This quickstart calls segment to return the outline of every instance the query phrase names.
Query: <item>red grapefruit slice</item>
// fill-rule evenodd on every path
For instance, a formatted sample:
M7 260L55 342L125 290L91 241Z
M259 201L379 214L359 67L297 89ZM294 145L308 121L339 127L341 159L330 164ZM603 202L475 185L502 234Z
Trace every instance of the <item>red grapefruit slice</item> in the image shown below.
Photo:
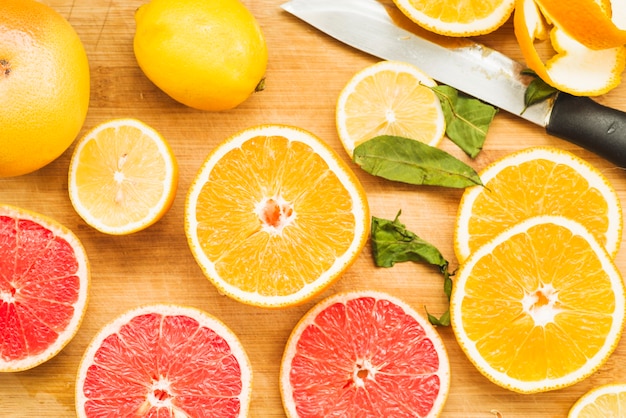
M442 341L435 329L412 308L402 301L384 293L368 291L337 294L322 301L304 315L292 332L285 349L280 371L280 388L285 411L289 417L309 418L316 417L435 417L439 415L447 398L450 381L449 361Z
M239 340L231 330L219 320L200 310L181 306L160 304L141 307L128 311L104 327L95 337L85 352L79 368L76 386L76 409L78 417L245 417L249 408L252 372L248 358Z
M13 372L32 368L48 360L60 352L76 334L86 309L89 280L89 266L85 250L75 235L59 223L45 216L8 205L0 205L0 372Z

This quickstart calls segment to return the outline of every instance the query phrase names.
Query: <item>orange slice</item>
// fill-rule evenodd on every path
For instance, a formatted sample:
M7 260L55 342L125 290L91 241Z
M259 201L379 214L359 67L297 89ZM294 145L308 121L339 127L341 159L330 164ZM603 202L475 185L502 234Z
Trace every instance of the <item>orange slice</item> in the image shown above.
M439 1L423 0L393 0L399 9L414 22L428 30L442 35L463 37L486 34L495 31L507 21L514 8L515 0L443 0Z
M435 328L411 307L400 300L384 293L372 291L359 291L338 294L323 300L302 317L292 332L285 348L280 370L280 387L285 413L292 418L335 417L437 417L441 413L448 395L450 383L449 361L444 345Z
M491 164L479 173L484 185L466 189L461 199L455 226L455 251L458 261L462 262L473 252L504 230L529 217L540 215L561 215L578 221L593 233L599 242L603 244L611 256L615 256L621 243L623 220L621 205L615 189L600 171L585 161L566 151L550 147L533 147L510 154Z
M396 135L417 140L432 146L437 146L445 134L445 119L438 96L429 87L436 87L436 82L413 65L396 61L382 61L363 69L354 75L340 92L336 108L336 121L339 137L347 153L352 157L354 148L365 141L381 135Z
M79 328L87 306L90 271L86 253L78 238L66 228L48 217L8 205L0 205L0 372L14 372L32 368L45 362L57 354L73 339Z
M623 416L626 409L626 383L614 383L600 386L593 389L585 394L573 405L568 414L568 418L594 418L617 417Z
M526 63L540 77L547 83L560 90L572 94L582 96L596 96L606 93L619 85L621 81L621 76L626 66L626 48L622 46L596 50L588 48L569 35L555 24L550 31L550 36L553 52L550 56L545 58L539 52L534 40L541 39L537 34L543 34L547 29L541 27L545 24L545 20L534 0L516 0L516 4L514 22L515 34Z
M474 252L457 272L450 302L451 321L455 335L463 351L480 372L497 385L521 393L537 393L562 388L583 380L601 367L617 346L624 324L626 299L623 279L609 255L590 232L579 223L560 216L540 216L527 219L506 230Z
M197 174L188 193L185 209L185 230L192 253L205 274L221 292L241 302L257 306L278 308L300 303L316 295L333 282L356 260L365 244L369 233L369 208L364 191L358 179L343 160L324 142L312 134L299 128L277 125L265 125L244 130L231 137L212 151Z
M247 417L251 395L252 370L247 356L237 336L224 324L213 316L197 309L173 305L158 304L133 309L121 315L100 330L84 353L77 375L75 400L77 416L81 418L114 417L193 417L208 416L218 418Z
M70 164L68 188L71 201L76 211L87 224L104 233L119 235L132 233L146 228L158 221L170 209L175 197L178 179L178 169L176 160L168 144L160 134L142 122L134 119L115 119L100 124L87 133L76 145Z

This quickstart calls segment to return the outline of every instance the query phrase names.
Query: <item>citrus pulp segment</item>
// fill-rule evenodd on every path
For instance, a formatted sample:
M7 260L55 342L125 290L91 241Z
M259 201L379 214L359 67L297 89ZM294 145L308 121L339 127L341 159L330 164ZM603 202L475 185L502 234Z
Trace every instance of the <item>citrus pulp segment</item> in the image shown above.
M623 417L626 413L626 383L614 383L600 386L591 390L579 398L569 411L568 418L618 418Z
M54 220L39 214L8 205L0 205L0 372L13 372L32 368L48 360L60 352L77 333L87 306L90 271L86 253L78 238L69 230Z
M373 291L359 291L337 294L321 301L302 317L292 332L285 348L280 371L280 389L284 408L289 418L338 417L352 418L379 417L436 417L441 413L448 395L450 382L449 360L443 343L434 327L406 303L385 293Z
M467 356L480 372L493 382L510 390L523 393L535 393L562 388L583 380L602 366L618 344L624 322L625 296L622 278L611 258L590 232L578 222L559 216L540 216L527 219L506 230L472 253L456 274L450 304L451 323L458 342Z
M448 36L463 37L486 34L494 31L505 23L513 11L515 0L444 0L440 1L418 0L393 0L399 9L408 17L422 27L435 33Z
M365 68L354 75L340 92L336 107L336 123L339 137L347 153L352 157L354 148L361 143L380 135L395 135L418 140L432 146L438 145L445 133L445 119L438 96L430 88L436 86L436 82L412 64L396 61L382 61Z
M223 323L214 317L198 309L174 305L157 304L144 306L127 311L102 328L94 338L84 353L78 372L76 384L76 413L81 418L104 417L199 417L230 418L247 416L251 394L252 369L247 356L237 336Z
M104 233L116 235L128 234L144 229L158 221L169 209L174 201L178 180L178 168L176 159L165 139L155 130L139 120L133 119L114 119L100 124L87 133L77 144L74 150L70 164L68 186L70 199L76 211L87 224Z
M192 253L205 274L221 292L241 302L262 307L283 307L300 303L320 292L334 281L356 260L365 244L369 233L369 209L365 193L357 177L330 147L311 133L295 127L276 125L265 125L244 130L225 141L212 151L197 174L188 193L185 209L185 230Z
M70 23L51 7L34 0L2 0L0 15L0 96L4 102L0 114L0 177L9 177L31 173L50 163L64 153L73 142L83 126L89 106L90 92L90 72L88 58L80 38Z
M621 205L615 189L599 170L584 160L564 150L550 147L531 147L505 156L485 168L479 175L485 185L467 188L462 196L455 224L455 252L459 262L463 262L471 253L505 229L529 217L539 215L562 215L578 221L591 231L612 256L616 255L621 242L623 223Z

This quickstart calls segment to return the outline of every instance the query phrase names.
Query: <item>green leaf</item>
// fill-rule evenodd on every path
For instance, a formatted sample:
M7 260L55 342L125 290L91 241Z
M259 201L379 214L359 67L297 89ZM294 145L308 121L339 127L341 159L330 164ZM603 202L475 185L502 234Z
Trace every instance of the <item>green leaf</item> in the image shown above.
M399 221L401 210L393 221L372 217L371 240L374 259L375 264L380 267L392 267L395 263L411 261L416 262L425 262L437 266L444 277L444 293L449 301L451 296L452 288L452 282L451 275L448 269L449 264L437 248L422 239L414 233L406 229L406 226ZM450 323L449 308L439 319L426 311L429 320L433 325L448 326Z
M400 262L412 261L417 262L426 262L440 267L441 268L448 264L437 248L422 239L412 232L407 230L404 224L399 221L400 211L393 221L372 216L371 235L372 248L375 264L380 267L392 267L395 263Z
M540 78L536 77L528 86L525 92L524 98L524 102L525 106L522 112L523 113L528 107L540 102L544 101L553 96L559 91L548 84Z
M478 100L461 94L455 89L449 86L444 85L440 85L432 88L439 97L446 122L446 135L468 155L472 158L476 157L483 147L489 127L499 109Z
M402 137L385 135L376 137L362 143L355 148L353 154L353 161L368 173L390 180L417 185L430 185L459 188L477 185L482 185L481 179L474 169L446 152L418 141Z

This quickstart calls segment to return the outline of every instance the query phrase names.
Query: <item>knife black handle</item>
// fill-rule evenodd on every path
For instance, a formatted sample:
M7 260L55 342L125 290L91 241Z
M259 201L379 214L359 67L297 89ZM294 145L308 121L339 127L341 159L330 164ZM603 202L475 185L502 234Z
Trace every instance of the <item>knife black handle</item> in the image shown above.
M593 152L620 167L626 167L626 113L616 109L604 106L587 97L581 97L559 92L556 96L546 129L549 134L562 138Z

